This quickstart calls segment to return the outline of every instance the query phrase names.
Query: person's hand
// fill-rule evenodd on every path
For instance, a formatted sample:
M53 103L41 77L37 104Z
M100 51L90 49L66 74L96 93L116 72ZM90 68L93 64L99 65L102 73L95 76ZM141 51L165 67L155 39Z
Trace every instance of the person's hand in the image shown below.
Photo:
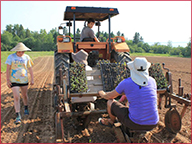
M30 85L33 85L34 84L34 80L32 79L30 83Z
M7 80L7 85L10 89L11 88L11 84L12 85L10 81L11 80Z
M106 93L102 90L100 92L99 90L99 94L103 99Z

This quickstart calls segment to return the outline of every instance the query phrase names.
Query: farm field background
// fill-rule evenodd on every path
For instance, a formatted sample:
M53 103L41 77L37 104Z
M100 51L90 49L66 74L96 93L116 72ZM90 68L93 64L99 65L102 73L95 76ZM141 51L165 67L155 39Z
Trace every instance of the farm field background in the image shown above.
M35 58L47 56L52 56L54 55L54 51L40 51L42 52L36 51L32 51L30 52L25 52L25 54L28 54L32 59L33 61ZM7 57L11 54L15 52L7 51L1 51L1 72L5 72L6 70L6 66L5 62L7 58ZM161 54L145 53L134 53L130 55L133 56L155 56L172 57L174 57L168 54Z
M28 96L29 94L29 104L30 116L24 116L22 111L24 108L22 101L21 106L22 124L19 126L14 124L15 115L12 91L6 86L6 80L5 73L1 73L1 142L4 143L55 143L54 115L52 88L54 81L54 63L53 52L48 53L47 55L43 55L37 56L39 54L34 52L34 65L33 67L35 80L35 84L29 87ZM90 133L90 137L84 137L80 131L74 129L72 120L68 118L65 119L65 132L67 136L67 131L69 131L72 143L87 143L91 141L93 143L117 143L116 135L113 129L106 127L101 126L98 122L98 118L104 116L108 116L105 114L98 114L92 116L88 129ZM149 139L149 143L191 143L191 107L188 107L184 116L182 120L182 127L179 133L175 134L171 134L165 129L164 122L164 116L168 109L164 108L164 97L162 103L162 110L159 109L160 123L157 128L150 132ZM173 90L176 94L178 91L178 79L181 78L181 83L184 88L184 93L191 93L191 58L170 57L164 56L146 56L147 60L153 63L165 63L165 67L169 68L172 74L173 84ZM172 99L172 104L176 104L176 108L180 114L181 113L183 106ZM1 53L1 61L3 55L5 58L4 62L7 57L4 53ZM138 55L131 55L132 59L133 59ZM33 52L27 52L32 57Z

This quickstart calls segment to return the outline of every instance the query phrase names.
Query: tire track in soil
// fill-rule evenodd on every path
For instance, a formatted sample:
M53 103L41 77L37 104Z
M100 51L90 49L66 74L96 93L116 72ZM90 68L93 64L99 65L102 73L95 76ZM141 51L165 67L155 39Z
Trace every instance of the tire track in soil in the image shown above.
M54 144L53 134L52 134L53 125L51 124L49 123L49 119L52 119L52 113L50 109L52 108L51 97L52 99L52 93L53 75L54 75L52 70L50 73L49 71L49 75L46 82L44 86L44 88L38 101L37 106L34 111L34 115L33 117L35 118L40 117L38 118L42 121L37 121L36 123L32 123L30 126L30 130L32 133L30 136L29 134L25 136L23 142L26 143L32 142L35 143L39 143L43 142L43 143L52 141ZM53 62L51 67L53 68ZM51 125L52 125L52 127L50 126ZM42 133L43 131L43 135Z
M31 134L31 125L37 121L38 121L42 120L37 117L36 116L37 112L36 114L38 107L39 99L41 98L45 83L47 81L48 75L49 74L46 74L43 79L41 85L40 89L39 90L36 94L33 102L32 105L29 117L23 121L24 125L21 132L20 132L16 141L18 143L24 143L24 139L25 140L23 136L25 136L25 134Z
M52 85L51 85L48 83L46 83L43 91L41 97L38 102L37 107L34 113L37 115L34 117L40 117L38 118L42 121L37 121L36 123L32 123L30 127L32 132L32 134L30 135L28 134L25 139L25 136L24 138L24 143L43 143L41 142L45 143L50 142L54 143L55 142L53 134L53 123L50 123L50 119L54 118L53 117L53 114L50 109L52 108L51 98L52 96ZM50 73L49 79L51 79L47 81L49 82L50 80L52 84L53 77L53 73Z
M51 77L50 72L53 68L53 57L44 57L40 60L45 62L44 65L46 66L42 67L42 64L38 64L33 70L34 70L35 84L30 88L28 92L29 99L29 109L32 113L31 105L30 104L31 103L35 100L34 99L33 95L37 94L40 91L42 91L42 88L40 83L44 84L44 82L42 82L43 79ZM22 123L20 126L14 124L14 119L16 118L12 118L15 116L14 107L12 106L9 111L8 115L5 120L4 124L1 125L1 138L2 142L6 142L10 143L15 142L15 141L20 133L21 133L20 131L22 130L24 125ZM21 101L21 108L23 107L23 103ZM36 72L36 70L38 70L40 69L41 71ZM22 109L21 112L22 118L24 118L22 114ZM42 77L42 79L38 79L41 77ZM47 72L47 76L45 75ZM51 74L53 75L52 71ZM52 64L51 66L49 65ZM25 117L27 117L26 115ZM6 95L5 96L6 98ZM2 124L2 121L1 122Z

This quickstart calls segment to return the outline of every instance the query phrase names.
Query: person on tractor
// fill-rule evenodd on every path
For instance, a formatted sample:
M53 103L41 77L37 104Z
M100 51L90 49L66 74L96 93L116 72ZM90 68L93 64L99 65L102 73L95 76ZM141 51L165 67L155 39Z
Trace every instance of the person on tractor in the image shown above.
M156 127L159 120L159 118L157 106L157 88L155 79L150 76L148 70L151 64L144 58L137 57L134 61L127 63L128 67L129 67L131 76L130 77L125 79L119 83L117 87L113 91L109 92L99 91L99 95L103 98L108 100L107 103L107 110L110 118L109 119L105 118L99 118L98 122L102 125L112 127L114 122L116 121L116 117L123 125L129 129L136 130L151 130L155 127ZM129 103L129 107L122 104L114 99L115 98L123 93L125 94L127 99Z
M95 35L93 30L92 29L93 25L94 27L95 21L93 18L89 18L88 21L87 26L84 26L84 28L82 30L80 38L80 41L92 41L99 42L99 41Z

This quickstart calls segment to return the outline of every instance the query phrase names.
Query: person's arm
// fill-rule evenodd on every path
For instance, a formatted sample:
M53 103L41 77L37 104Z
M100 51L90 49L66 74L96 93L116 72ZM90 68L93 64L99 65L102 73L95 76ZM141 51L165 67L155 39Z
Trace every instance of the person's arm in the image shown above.
M11 88L10 73L11 65L7 64L6 74L7 84L8 87Z
M32 67L27 68L29 69L29 71L31 78L31 83L29 84L33 85L34 83L34 77Z
M100 42L97 37L93 38L95 39L95 42Z
M116 90L114 90L110 92L104 92L102 89L100 92L99 90L99 95L103 98L109 100L109 99L113 99L120 95Z

